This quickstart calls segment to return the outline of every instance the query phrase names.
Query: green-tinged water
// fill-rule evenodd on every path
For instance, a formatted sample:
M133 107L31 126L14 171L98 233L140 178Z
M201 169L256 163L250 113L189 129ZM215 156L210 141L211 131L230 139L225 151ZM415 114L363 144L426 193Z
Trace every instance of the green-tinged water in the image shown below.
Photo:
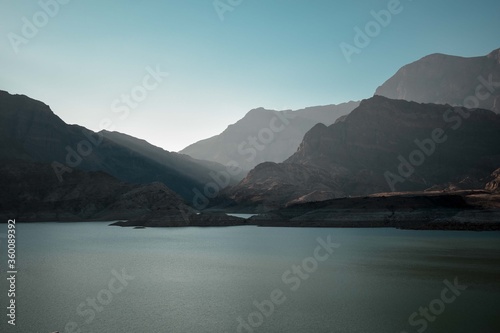
M34 224L17 224L16 327L7 325L6 239L0 237L2 278L0 283L2 332L93 332L97 333L150 332L356 332L384 333L417 332L500 332L500 232L405 231L390 229L305 229L242 227L220 228L186 228L138 229L110 227L105 223L38 223ZM459 286L452 290L449 285L456 282ZM339 244L328 248L327 242ZM5 234L5 223L0 231ZM412 326L408 319L413 315Z

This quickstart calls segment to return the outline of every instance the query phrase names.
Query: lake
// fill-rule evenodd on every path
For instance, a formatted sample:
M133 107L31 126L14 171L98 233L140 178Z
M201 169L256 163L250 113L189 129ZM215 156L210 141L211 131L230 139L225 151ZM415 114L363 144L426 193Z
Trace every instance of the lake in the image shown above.
M2 316L1 332L180 332L368 332L372 333L429 332L500 332L500 232L409 231L390 229L261 228L257 227L138 229L111 227L104 223L36 223L32 224L17 224L17 266L16 296L17 312L15 328L6 324L7 292L5 239L1 239L2 278L0 284Z

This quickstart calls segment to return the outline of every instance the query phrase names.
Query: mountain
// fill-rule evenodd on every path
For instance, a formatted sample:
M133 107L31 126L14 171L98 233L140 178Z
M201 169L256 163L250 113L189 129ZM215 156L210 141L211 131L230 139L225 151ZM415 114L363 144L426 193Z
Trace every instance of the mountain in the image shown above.
M432 54L401 68L397 73L376 89L375 95L384 96L393 99L402 99L424 103L447 104L458 106L465 106L469 108L479 108L488 109L500 114L500 48L485 56L467 58L441 54Z
M173 152L169 152L159 147L152 145L146 141L122 133L103 130L97 134L121 147L125 147L131 151L152 161L170 170L176 170L179 174L185 178L195 178L200 184L204 184L215 181L212 175L219 175L224 174L229 176L228 184L235 184L236 180L240 181L242 177L232 177L227 171L227 167L215 162L195 159L187 155ZM192 191L189 193L192 195Z
M188 156L169 152L143 141L123 134L106 132L96 133L78 125L68 125L53 113L46 104L22 95L12 95L4 91L0 91L0 160L5 161L18 160L39 163L51 163L53 170L52 175L47 175L53 182L64 182L74 169L89 171L102 171L122 181L137 184L146 184L159 181L189 201L195 196L193 189L203 189L206 183L213 182L213 174L227 173L225 167L216 163L196 160Z
M490 180L487 184L486 186L486 190L493 192L500 192L500 168L499 168L492 173Z
M347 114L360 104L356 102L349 102L344 104L312 107L294 111L277 111L260 108L251 110L241 119L230 126L220 134L193 144L183 149L181 153L186 154L198 159L209 160L224 164L235 163L244 170L249 170L264 161L281 162L293 154L302 140L305 133L318 123L329 125L334 123L338 118Z
M11 219L26 222L35 221L39 222L48 221L75 221L96 220L100 221L137 218L157 213L179 215L180 210L190 211L190 209L178 195L161 183L154 183L143 185L134 185L121 182L115 178L103 172L87 172L76 169L67 175L64 182L54 181L53 170L49 163L37 163L22 161L11 161L0 166L0 215L4 220Z
M491 172L500 166L500 116L489 110L477 109L472 110L444 105L424 104L376 96L364 101L343 120L329 126L317 124L305 136L296 153L282 163L265 162L255 167L239 184L224 191L220 200L228 200L239 206L259 207L266 210L296 203L393 191L421 191L436 185L451 182L461 185L463 189L484 187Z

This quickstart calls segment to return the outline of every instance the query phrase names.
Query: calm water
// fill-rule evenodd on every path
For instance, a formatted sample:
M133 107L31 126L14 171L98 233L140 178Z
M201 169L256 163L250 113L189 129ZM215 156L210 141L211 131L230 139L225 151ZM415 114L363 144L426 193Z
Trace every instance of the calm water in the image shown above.
M426 332L500 332L500 233L402 231L390 229L298 229L239 227L225 228L135 229L110 227L103 223L17 224L18 248L17 317L15 329L6 325L5 239L2 239L2 277L0 285L2 315L1 332L79 332L73 325L83 332L237 332L239 317L249 326L240 327L241 332L353 332L387 333L416 332L418 328ZM339 246L330 255L322 248L316 252L324 261L312 260L320 236L326 242L328 234ZM442 281L456 279L466 290L445 294L450 303L441 301L441 292L448 286ZM421 307L428 307L431 302L438 315L429 314L432 321L417 313L413 327L407 319ZM300 274L292 272L292 266L303 264ZM114 276L124 273L129 276L121 283ZM254 301L263 306L265 315L258 313ZM271 311L269 299L279 300Z

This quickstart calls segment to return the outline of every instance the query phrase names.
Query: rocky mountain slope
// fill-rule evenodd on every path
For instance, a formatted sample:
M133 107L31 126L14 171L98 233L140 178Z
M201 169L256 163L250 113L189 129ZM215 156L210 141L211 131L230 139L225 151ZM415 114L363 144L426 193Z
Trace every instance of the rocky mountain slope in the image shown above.
M130 183L145 184L159 181L189 201L193 196L193 188L202 188L207 183L212 181L211 172L223 172L225 167L216 163L196 160L188 156L169 152L138 139L123 134L106 132L96 133L78 125L68 125L53 113L48 106L43 103L21 95L11 95L4 91L0 91L0 160L19 160L53 164L53 173L46 176L55 182L64 181L73 169L89 171L103 171L119 179Z
M49 164L18 161L10 161L10 163L3 163L0 167L0 214L2 220L13 219L24 222L35 221L39 222L48 221L105 221L121 219L142 218L160 213L166 215L170 214L181 217L180 210L192 211L178 195L159 182L143 185L133 185L122 182L104 172L87 172L76 169L68 174L64 182L53 181L53 170Z
M500 168L493 172L489 181L486 186L486 190L493 192L500 192Z
M259 207L266 210L296 203L393 191L421 191L436 185L452 182L461 185L462 189L484 187L490 174L500 165L500 116L488 110L471 110L443 105L427 104L388 99L379 95L366 100L343 120L329 126L318 124L307 133L297 152L283 163L264 163L257 166L237 185L224 191L223 197L239 206Z
M294 153L302 140L305 133L318 123L329 125L334 123L339 118L347 114L358 106L359 102L349 102L344 104L312 107L294 111L276 111L260 108L249 111L241 120L231 125L219 135L197 142L183 149L181 153L190 155L195 158L214 161L225 165L231 161L235 162L243 169L248 171L260 163L268 161L275 162L282 162Z
M485 56L467 58L441 54L432 54L403 67L376 90L375 95L379 95L394 99L400 99L425 103L445 104L487 109L500 113L500 48Z

